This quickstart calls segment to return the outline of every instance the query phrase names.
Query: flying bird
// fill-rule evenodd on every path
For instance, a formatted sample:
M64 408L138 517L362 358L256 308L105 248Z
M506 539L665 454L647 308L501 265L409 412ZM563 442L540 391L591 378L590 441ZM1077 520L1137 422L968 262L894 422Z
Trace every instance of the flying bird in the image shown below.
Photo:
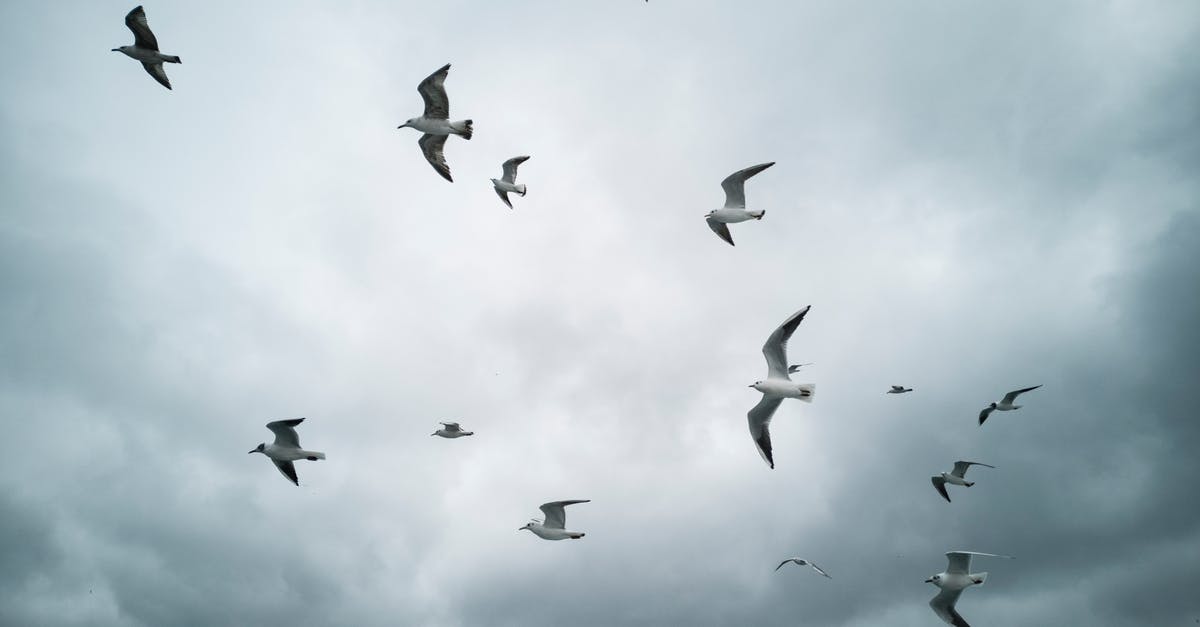
M518 166L530 158L529 156L518 156L505 161L502 166L503 172L501 180L491 179L497 194L504 203L511 209L513 208L507 194L510 192L518 194L523 197L526 195L526 186L523 184L515 184L517 174Z
M931 477L932 484L935 488L947 502L952 502L945 487L946 483L971 487L975 482L965 481L965 474L971 465L978 465L990 468L996 468L993 466L979 462L961 461L956 462L953 470L949 473L943 472Z
M467 436L471 436L475 433L468 431L463 431L457 422L441 422L443 428L439 429L430 435L433 436L438 436L451 439Z
M158 82L168 89L173 89L162 65L164 62L181 64L180 57L161 53L155 36L149 27L144 9L140 4L125 16L125 24L133 32L135 39L134 44L112 49L141 62L146 72Z
M721 184L726 194L726 200L723 208L714 210L705 215L706 221L711 230L731 245L735 245L727 225L754 219L761 220L766 212L762 210L746 210L744 188L745 181L762 171L772 166L775 162L770 162L753 166L734 173L727 177Z
M518 529L518 531L527 529L542 539L550 540L577 539L584 537L585 533L565 530L565 507L569 505L591 502L586 500L567 500L544 503L540 507L545 517L543 522L535 519Z
M769 336L762 350L768 366L768 377L749 386L763 393L762 400L748 412L749 430L760 454L773 470L774 466L769 430L769 425L774 413L785 398L794 398L811 403L815 390L815 384L798 384L791 381L787 365L786 348L788 341L811 307L807 306L791 316Z
M789 562L794 563L799 566L809 566L818 573L826 577L832 579L832 577L822 569L814 563L813 563L801 558L793 557L782 561L775 570L777 571Z
M305 418L274 421L265 426L275 434L274 442L270 445L262 443L248 453L261 453L268 457L285 477L298 486L298 477L293 462L297 460L306 459L310 461L322 460L326 459L325 453L301 449L299 439L295 427L303 422Z
M911 392L914 390L911 388L906 388L900 385L892 385L890 390L885 393L890 394L901 394Z
M982 425L993 411L1008 411L1020 409L1022 406L1013 404L1017 397L1021 394L1042 387L1040 384L1035 386L1025 388L1008 392L1001 401L991 403L980 412L979 417L979 425Z
M450 121L448 98L444 87L444 83L451 65L447 64L422 81L417 88L424 101L424 112L422 116L408 120L397 128L410 127L424 133L419 141L419 145L425 158L438 173L447 180L453 182L448 165L445 160L443 150L447 135L455 134L469 141L473 134L473 120Z
M932 576L925 583L932 583L940 588L940 592L929 602L930 608L945 622L955 627L971 627L955 608L955 605L963 590L973 585L983 585L989 573L969 573L971 557L973 555L1007 558L1012 557L985 553L958 551L946 552L948 566L946 571Z

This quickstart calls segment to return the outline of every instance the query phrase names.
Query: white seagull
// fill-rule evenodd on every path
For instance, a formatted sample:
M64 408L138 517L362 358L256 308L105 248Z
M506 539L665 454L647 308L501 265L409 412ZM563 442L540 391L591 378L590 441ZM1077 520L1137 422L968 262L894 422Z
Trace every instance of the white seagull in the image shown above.
M430 435L453 439L461 437L474 435L474 433L469 431L463 431L457 422L440 422L444 426Z
M949 473L943 472L930 478L935 488L947 502L952 502L945 487L946 483L971 487L975 482L965 481L965 474L971 465L978 465L994 469L996 467L990 465L978 462L964 461L955 461L954 469Z
M262 443L248 453L261 453L270 458L282 474L298 487L298 477L292 461L303 459L311 461L327 459L323 452L309 451L301 448L295 427L303 422L305 418L274 421L265 426L275 434L275 441L269 445Z
M822 569L814 563L801 558L794 557L783 560L775 570L777 571L789 562L794 563L799 566L809 566L818 573L828 578L832 579L832 577Z
M1007 411L1020 409L1022 406L1013 404L1017 397L1021 394L1042 387L1042 384L1008 392L1000 402L993 402L983 409L979 415L979 425L982 425L993 411Z
M763 396L759 403L748 412L748 421L750 433L761 455L773 470L774 466L769 430L769 425L774 413L785 398L794 398L811 403L815 390L815 384L798 384L791 381L788 372L786 353L787 342L811 307L807 306L791 316L769 336L762 350L768 366L768 377L749 386L761 392Z
M914 390L911 388L906 388L901 385L892 385L890 390L885 393L890 394L901 394L911 392Z
M517 174L518 166L530 158L529 156L518 156L505 161L502 166L503 172L501 180L491 179L497 194L506 205L511 209L513 208L507 194L510 192L518 194L523 197L526 195L526 186L523 184L515 184Z
M145 70L158 82L168 89L173 89L162 65L165 62L181 64L180 57L161 53L155 36L149 27L144 9L139 5L129 12L125 18L125 23L135 36L134 44L112 49L141 62Z
M417 88L424 101L424 112L422 116L408 120L397 128L411 127L425 134L419 139L419 145L426 159L436 171L448 181L453 181L443 153L443 149L447 136L453 134L470 141L473 133L473 120L450 121L448 98L444 87L444 83L451 65L447 64L422 81Z
M932 583L942 590L929 602L930 606L943 621L955 627L971 627L955 609L955 605L963 590L972 585L983 585L989 573L969 573L971 557L973 555L1007 558L1011 560L1010 556L964 551L953 551L945 553L948 559L948 569L926 580L926 583Z
M734 244L727 224L741 222L753 219L761 220L766 212L762 210L745 210L745 203L744 184L747 179L772 166L775 162L771 162L753 166L734 173L727 177L721 184L726 194L725 207L711 211L705 215L706 221L711 230L730 245Z
M544 522L535 519L518 529L518 531L527 529L539 537L548 540L578 539L584 537L585 533L565 530L565 507L569 505L591 502L586 500L567 500L544 503L540 507L545 517Z

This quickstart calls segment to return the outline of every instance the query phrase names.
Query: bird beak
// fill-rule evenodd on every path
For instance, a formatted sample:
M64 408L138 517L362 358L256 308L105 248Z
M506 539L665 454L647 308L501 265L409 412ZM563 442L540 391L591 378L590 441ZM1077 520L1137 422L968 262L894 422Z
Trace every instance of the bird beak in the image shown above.
M933 583L933 579L931 578L929 578L925 580L925 583Z
M257 452L257 448L248 452L248 454L253 454L251 453Z
M397 127L397 129L400 129L405 127L409 125L406 123Z
M754 384L751 384L747 387L751 388L755 387Z
M119 49L111 49L111 51L119 51Z

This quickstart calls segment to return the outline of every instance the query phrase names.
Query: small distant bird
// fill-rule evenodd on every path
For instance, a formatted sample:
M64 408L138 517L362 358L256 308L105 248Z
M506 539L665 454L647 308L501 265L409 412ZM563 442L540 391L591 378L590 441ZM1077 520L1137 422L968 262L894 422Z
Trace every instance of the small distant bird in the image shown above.
M982 425L993 411L1008 411L1020 409L1022 406L1013 404L1016 399L1020 394L1040 388L1041 384L1034 386L1008 392L999 403L993 402L983 409L979 415L979 425Z
M963 590L973 585L983 585L989 573L969 573L971 557L973 555L1012 559L1008 556L964 551L952 551L946 553L948 560L948 566L946 571L933 576L925 581L940 587L940 592L928 603L934 612L945 622L956 627L971 627L955 609L955 605Z
M772 166L775 162L769 162L744 169L730 175L721 183L726 195L726 200L723 208L714 210L705 215L706 221L711 230L730 245L735 245L727 225L752 219L761 220L766 212L762 210L745 210L745 203L744 184L747 179Z
M890 390L885 393L890 394L901 394L911 392L914 390L911 388L905 388L904 386L896 385L892 385Z
M305 418L272 421L265 426L275 434L275 441L269 445L262 443L248 453L261 453L270 458L282 474L298 487L298 477L292 461L304 459L311 461L327 459L323 452L309 451L301 448L298 435L294 428L303 422Z
M139 5L129 12L125 18L125 23L135 36L134 46L127 45L112 49L141 62L145 70L157 81L168 89L173 89L162 65L164 62L180 64L180 56L166 55L161 53L155 36L149 27L143 7Z
M813 365L811 361L810 363L790 365L788 368L788 373L791 374L798 372L801 368L806 366Z
M799 566L809 566L818 573L828 578L832 579L832 577L817 565L804 559L793 557L782 561L776 569L777 571L789 562L794 563Z
M790 380L786 354L786 344L809 310L809 305L791 316L769 336L762 350L768 366L768 377L749 386L761 392L763 396L759 403L748 412L749 430L760 454L773 470L774 466L772 448L769 431L769 425L774 413L785 398L794 398L811 403L815 390L815 384L797 384Z
M506 205L511 209L513 208L507 194L510 192L518 194L523 197L526 195L526 186L523 184L515 184L517 174L518 166L530 158L529 156L519 156L509 159L503 163L503 172L501 180L491 179L497 194Z
M438 430L431 434L431 436L438 436L452 439L461 437L474 435L474 433L469 431L463 431L457 422L441 422L443 428Z
M451 65L447 64L422 81L417 88L424 101L424 112L421 117L409 119L397 128L409 127L425 133L418 142L423 154L435 170L447 180L453 182L449 167L444 158L443 149L447 136L453 134L470 141L473 134L473 120L450 121L448 98L444 87L444 83Z
M974 482L966 481L965 474L970 466L977 465L995 469L995 467L984 463L965 461L956 461L953 470L949 473L943 472L930 478L935 488L947 502L951 502L944 484L948 483L970 487L974 485Z
M585 533L565 530L565 507L569 505L591 502L586 500L567 500L544 503L539 507L545 516L544 523L536 518L517 530L527 529L539 537L548 540L577 539L584 537Z

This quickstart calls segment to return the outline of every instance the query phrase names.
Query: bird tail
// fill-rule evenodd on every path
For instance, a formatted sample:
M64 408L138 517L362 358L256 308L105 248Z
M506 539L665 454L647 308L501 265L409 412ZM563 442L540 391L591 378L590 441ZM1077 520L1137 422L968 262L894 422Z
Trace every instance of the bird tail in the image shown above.
M467 119L454 123L453 126L458 135L462 136L465 140L470 140L473 135L473 120Z
M322 460L326 460L326 456L324 453L320 452L309 451L311 458Z
M973 573L968 576L974 581L976 585L983 585L988 577L989 572L984 572L980 573Z
M462 432L462 435L465 436L471 436L475 433L467 431L469 432Z
M798 387L800 392L798 397L800 401L811 403L812 399L815 394L815 384L800 384Z
M168 62L179 64L181 64L181 60L179 56L172 56L174 57L169 57L165 60Z
M519 190L518 192L520 196L524 197L526 194L526 185L522 184L519 185Z
M965 482L965 486L967 487L971 487L976 483L974 482Z

